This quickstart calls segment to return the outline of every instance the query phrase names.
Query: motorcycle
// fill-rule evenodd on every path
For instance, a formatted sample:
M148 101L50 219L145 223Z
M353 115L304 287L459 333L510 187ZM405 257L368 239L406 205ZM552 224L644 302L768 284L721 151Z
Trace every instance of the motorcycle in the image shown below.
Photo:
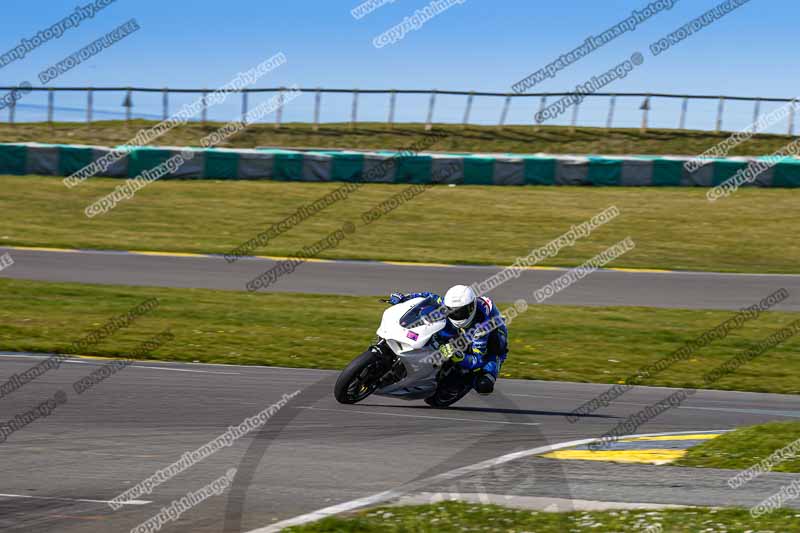
M349 363L338 377L334 389L335 398L342 404L355 404L373 394L407 400L423 400L432 407L443 408L452 405L468 393L472 386L472 375L454 364L450 359L456 351L450 346L439 342L436 334L446 326L446 317L442 316L440 305L434 296L414 298L392 306L384 311L381 323L377 331L378 339L372 346Z

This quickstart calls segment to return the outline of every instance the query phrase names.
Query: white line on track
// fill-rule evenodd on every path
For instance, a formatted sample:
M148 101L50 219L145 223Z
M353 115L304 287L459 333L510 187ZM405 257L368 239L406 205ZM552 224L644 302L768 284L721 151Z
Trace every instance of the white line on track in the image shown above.
M183 372L215 374L234 375L241 375L237 372L223 372L203 370L183 369L168 367L143 365L134 363L128 367L131 368L138 368L162 370ZM81 360L67 360L63 362L74 364L87 364L97 366L101 365L103 360L96 360L101 362ZM107 362L112 361L116 359L109 359Z
M205 370L186 369L163 366L155 366L139 364L135 362L129 368L145 368L150 369L200 373L234 375L242 375L238 372L224 372ZM16 359L46 359L56 354L36 354L0 352L0 357ZM117 359L113 358L103 359L67 359L62 362L74 364L86 364L98 366L110 361L119 360L125 360L121 357ZM179 362L165 361L165 363L180 364L194 364L199 366L199 363L183 363ZM206 366L238 366L245 367L248 365L215 365L209 364ZM271 368L269 367L258 367L261 368Z
M707 407L686 405L682 405L675 408L682 410L698 410L748 414L778 416L794 418L800 418L800 411L796 410L765 409L749 408L719 407ZM507 396L514 396L536 398L550 398L562 400L566 399L565 397L538 395L518 394L512 393ZM620 401L613 401L613 405L644 406L649 406L653 403L647 403Z
M418 481L408 483L401 488L386 491L321 509L267 526L252 530L246 533L276 533L285 528L314 522L335 515L393 500L406 494L425 488L429 489L431 484L459 478L472 473L490 468L522 458L548 453L560 449L583 445L597 440L596 437L544 446L512 453L463 467ZM626 437L645 437L666 436L697 433L695 431L683 431L677 432L634 435L626 435Z
M351 413L368 414L382 416L389 416L415 418L444 420L451 421L466 421L476 423L486 423L497 424L516 425L535 426L542 425L539 423L528 423L501 421L485 420L469 418L440 417L436 416L417 415L394 413L367 411L363 411L347 409L336 409L320 408L308 406L297 406L298 409L304 409L324 411L330 411L346 413Z
M678 406L678 409L689 409L711 411L760 415L780 416L794 418L800 418L800 411L794 410L783 410L761 409L734 408L710 407Z
M181 372L200 373L214 374L231 375L241 375L241 373L235 372L225 372L211 371L201 370L187 369L183 369L168 367L149 366L141 365L135 363L130 366L132 368L142 368L162 370L175 371Z
M101 503L106 504L111 503L110 501L102 500L55 497L9 494L0 494L0 498L17 498L30 499L53 500L90 503ZM123 505L145 505L153 502L152 501L140 500L127 500L129 501L118 502Z
M229 368L233 367L238 368L294 371L300 373L316 373L325 374L337 372L332 370L296 367L289 367L262 365L230 364L228 363L200 363L177 361L170 361L166 360L159 362L163 364L178 364L188 366L201 366L205 367L212 366L219 366ZM23 359L46 359L58 354L46 353L20 352L0 351L0 357ZM68 361L76 361L79 359L68 359Z
M185 369L162 366L153 366L134 363L128 368L138 368L162 370L182 372L214 374L231 375L242 375L238 372L224 372L205 370ZM118 359L109 358L109 359L86 360L68 359L62 362L73 364L83 364L97 366L116 360L123 360L122 358ZM50 356L35 356L25 355L17 356L9 354L0 354L1 357L27 359L30 358L45 359Z

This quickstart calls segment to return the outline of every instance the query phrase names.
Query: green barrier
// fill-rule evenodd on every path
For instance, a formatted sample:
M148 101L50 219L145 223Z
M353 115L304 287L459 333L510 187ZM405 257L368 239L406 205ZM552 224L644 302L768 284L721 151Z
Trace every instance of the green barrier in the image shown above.
M331 172L330 181L359 181L363 179L364 158L363 154L340 154L332 154Z
M527 157L524 160L524 180L526 185L554 185L557 161L553 158Z
M785 160L774 167L773 181L772 186L775 187L788 187L795 188L800 187L800 161L794 160Z
M619 185L621 180L622 166L622 162L618 160L595 157L589 157L588 170L588 174L587 178L590 184L600 186L610 186Z
M712 163L714 169L712 182L711 186L717 186L736 175L736 173L747 168L748 163L744 162L721 160L716 160Z
M303 171L303 154L299 153L274 153L273 179L281 181L298 181L302 179Z
M0 145L0 174L22 175L26 174L27 160L27 147L23 145Z
M231 152L215 150L206 150L204 153L205 157L204 168L204 177L208 178L223 179L237 179L240 156L237 152Z
M251 179L270 179L284 181L302 181L309 180L351 182L363 180L367 158L381 153L388 159L374 164L386 168L394 183L411 183L426 184L432 181L471 185L503 185L519 182L521 174L525 185L553 185L566 184L608 186L622 186L623 169L631 185L676 187L686 185L716 186L728 180L747 167L749 161L720 159L708 164L691 179L683 165L691 158L662 158L655 156L641 156L628 169L629 161L611 157L593 156L581 157L552 155L498 154L465 155L445 157L390 151L363 152L328 150L308 152L277 149L259 149L270 158L248 159L244 167L241 159L250 151L207 149L193 152L203 156L203 164L188 165L179 172L179 176L196 179L237 179L244 171ZM0 173L22 175L31 168L41 172L69 176L90 165L105 150L83 146L0 143ZM181 148L121 147L127 154L127 176L133 178L158 167L180 152ZM769 172L773 179L760 178L755 185L788 188L800 188L800 159L786 157ZM442 175L433 177L433 169L441 169ZM308 169L304 166L306 157L310 157Z
M93 162L93 156L94 150L90 147L78 147L66 145L58 145L59 159L59 173L64 176L69 176L79 171Z
M167 161L173 155L169 150L155 149L147 149L139 148L131 151L128 155L128 178L135 178L147 170L151 170Z
M432 158L429 156L408 156L395 158L397 162L394 183L431 183L432 179L431 175L432 171Z
M494 159L482 157L468 156L463 159L463 183L466 185L492 185L494 182L493 178L494 174Z
M653 161L653 166L651 182L653 186L672 186L676 187L682 184L683 169L684 161L658 159Z

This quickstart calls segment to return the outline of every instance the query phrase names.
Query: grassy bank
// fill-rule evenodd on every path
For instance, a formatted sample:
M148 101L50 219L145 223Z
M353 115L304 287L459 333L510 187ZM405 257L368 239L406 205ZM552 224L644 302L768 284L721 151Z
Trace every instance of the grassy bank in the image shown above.
M749 468L778 450L800 439L800 422L775 422L738 429L689 449L688 454L672 465L695 467L734 469L740 470ZM800 457L796 456L780 462L771 469L776 472L800 473Z
M793 231L800 190L742 190L729 198L710 205L701 189L445 186L431 188L369 226L361 225L359 215L405 189L404 185L366 185L255 250L256 254L286 256L315 242L347 221L359 223L357 233L321 255L325 258L372 259L452 263L509 264L611 206L618 206L621 215L543 264L575 266L630 235L637 247L615 261L612 266L741 272L792 273L800 272L800 245ZM261 182L159 181L139 191L133 199L121 203L109 213L88 220L83 209L121 184L120 180L95 178L69 191L56 177L4 176L0 178L0 209L8 215L0 218L0 245L225 253L342 184Z
M246 293L195 289L167 289L36 282L0 279L4 303L0 308L0 350L66 351L70 343L147 299L157 296L161 305L126 328L86 350L93 355L122 356L130 353L137 345L169 327L176 339L150 355L154 359L341 369L372 342L384 305L371 297L345 297L299 294ZM614 383L679 348L683 344L730 317L733 313L651 308L533 306L515 320L510 329L510 356L503 368L502 377L589 382ZM797 318L793 313L768 313L700 351L689 360L676 364L642 383L648 385L701 386L702 375ZM800 393L800 364L796 356L800 339L791 339L714 384L720 389Z
M628 511L549 513L510 509L491 505L479 505L448 502L431 505L400 507L386 507L369 510L343 518L330 518L305 526L287 529L293 533L442 532L484 531L489 532L534 531L539 533L588 532L623 532L694 533L702 531L729 531L733 532L756 531L796 531L797 511L781 510L755 520L744 509L728 509L722 510L698 508L655 511Z
M436 151L483 152L600 154L656 154L697 155L727 138L730 134L701 131L654 129L642 134L638 129L571 128L559 126L508 126L501 130L493 126L468 126L436 124L433 129L449 134L447 138L431 149ZM361 123L353 130L349 124L337 123L323 124L316 133L307 123L290 123L275 131L273 124L253 124L221 146L252 148L258 146L367 149L399 149L407 147L424 131L423 124L400 124L391 129L383 123ZM134 120L128 124L123 121L98 121L88 125L84 123L55 123L51 126L45 123L0 124L0 142L34 142L84 144L110 146L127 143L140 129L154 126L158 121ZM198 123L192 123L173 129L158 139L157 144L164 146L199 145L200 139L225 124L220 122L209 122L205 127ZM734 149L729 155L764 155L773 152L791 142L793 138L780 135L758 135Z

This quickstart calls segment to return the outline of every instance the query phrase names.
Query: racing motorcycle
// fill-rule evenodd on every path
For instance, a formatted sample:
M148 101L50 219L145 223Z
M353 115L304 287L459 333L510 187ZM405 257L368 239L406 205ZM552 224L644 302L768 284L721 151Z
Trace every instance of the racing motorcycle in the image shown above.
M380 326L377 331L378 340L363 353L348 364L338 377L334 389L335 398L342 404L353 404L361 401L373 394L408 400L422 399L432 407L443 408L452 405L468 393L472 385L471 373L453 364L450 359L456 352L450 344L440 344L436 334L446 326L446 320L434 296L414 298L392 306L384 311Z

